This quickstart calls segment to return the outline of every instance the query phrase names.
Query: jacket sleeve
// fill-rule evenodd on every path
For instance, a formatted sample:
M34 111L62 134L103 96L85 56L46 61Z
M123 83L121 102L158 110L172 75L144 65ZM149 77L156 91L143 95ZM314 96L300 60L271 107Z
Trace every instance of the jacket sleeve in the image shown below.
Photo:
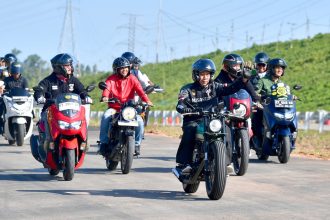
M218 96L226 96L234 93L240 90L241 89L245 89L246 85L243 82L241 78L239 78L236 80L231 84L227 87L223 87L225 86L222 84L216 83L216 87L215 88Z
M134 89L139 96L141 97L142 101L146 102L150 102L149 98L148 97L145 93L140 83L136 78L131 78L134 79L133 82Z
M81 98L84 99L86 98L87 94L86 90L85 92L84 85L78 80L80 79L74 78L75 82L74 80L75 93L79 95L80 95Z
M251 82L249 80L247 84L244 85L246 86L246 90L250 95L251 96L253 101L258 101L260 100L260 96L258 96Z
M180 91L178 97L178 102L176 106L176 110L181 114L182 114L184 109L188 108L188 105L187 107L186 102L189 102L190 100L189 92L187 88L183 87Z
M34 99L37 101L41 96L45 96L45 92L49 91L48 90L48 86L49 84L47 80L48 79L43 79L43 80L39 82L38 87L39 87L43 90L41 91L35 91L34 95ZM44 98L48 98L50 97L46 97Z

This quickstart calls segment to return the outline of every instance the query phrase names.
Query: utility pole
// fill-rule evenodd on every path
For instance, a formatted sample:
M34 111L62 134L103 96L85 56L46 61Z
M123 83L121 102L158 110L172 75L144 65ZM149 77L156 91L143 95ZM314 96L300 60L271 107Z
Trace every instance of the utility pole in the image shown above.
M306 35L307 39L310 39L310 30L309 32L310 26L310 21L307 15L306 17Z
M230 41L231 42L230 45L231 46L230 51L233 51L234 47L234 21L232 20L231 28Z
M291 39L290 48L293 48L293 42L292 44L293 38L293 29L296 24L294 23L289 22L286 24L288 24L292 27L290 29L291 35Z
M161 23L162 16L161 18L162 8L162 0L159 0L159 7L157 19L157 30L156 47L156 63L160 62L159 61L159 46L161 39L161 27L162 21Z
M276 51L280 51L278 49L278 45L280 40L282 29L283 24L281 21L279 31L278 33L276 47Z

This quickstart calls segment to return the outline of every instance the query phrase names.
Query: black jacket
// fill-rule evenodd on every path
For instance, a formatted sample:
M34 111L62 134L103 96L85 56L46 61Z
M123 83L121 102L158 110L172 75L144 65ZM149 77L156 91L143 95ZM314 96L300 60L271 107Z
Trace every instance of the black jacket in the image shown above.
M9 91L13 88L21 88L25 89L28 88L28 82L26 78L24 78L21 74L20 77L16 80L13 76L7 77L4 79L5 90L8 91Z
M202 87L199 82L195 82L190 84L188 84L181 88L179 95L177 104L176 109L179 113L183 113L185 108L189 108L193 110L194 108L198 109L202 109L206 110L213 106L216 106L222 98L222 96L226 96L234 93L238 91L242 88L245 88L245 85L240 78L239 80L237 80L228 87L224 87L224 85L213 81L209 83L206 87ZM183 124L193 121L201 120L203 118L200 116L191 116L187 115L183 117Z
M231 84L234 82L229 76L227 72L222 69L217 77L216 77L215 81L219 83L230 85ZM257 101L261 99L260 98L255 91L254 87L250 81L249 80L244 89L249 93L253 101Z
M79 95L83 99L85 98L87 94L84 88L84 86L77 78L73 76L69 78L67 82L65 82L59 79L56 75L57 74L53 72L53 73L39 82L38 86L42 88L43 92L37 91L34 93L34 97L36 101L42 96L44 96L47 100L51 100L56 98L59 94L68 93L74 93ZM42 110L43 111L49 107L51 103L47 102L46 102Z

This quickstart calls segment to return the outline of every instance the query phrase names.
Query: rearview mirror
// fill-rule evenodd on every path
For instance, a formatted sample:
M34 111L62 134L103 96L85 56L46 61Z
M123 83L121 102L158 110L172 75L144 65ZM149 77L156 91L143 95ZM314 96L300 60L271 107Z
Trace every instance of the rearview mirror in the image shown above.
M107 87L105 82L99 82L98 87L100 88L98 89L105 90Z
M302 86L297 84L293 86L294 91L295 90L299 90L302 89Z

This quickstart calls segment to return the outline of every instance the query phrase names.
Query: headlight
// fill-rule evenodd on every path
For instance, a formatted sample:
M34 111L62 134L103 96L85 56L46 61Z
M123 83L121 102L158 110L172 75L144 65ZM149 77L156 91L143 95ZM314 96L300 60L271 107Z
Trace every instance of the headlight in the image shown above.
M128 121L133 120L134 120L136 116L136 112L134 108L132 107L127 107L123 109L122 114L123 118Z
M212 120L209 125L209 129L213 132L219 132L221 129L222 125L220 120L214 119L216 120Z
M58 123L59 127L63 130L72 129L76 130L80 129L82 121L77 121L70 124L70 123L63 121L59 120Z
M58 123L59 127L64 130L67 129L71 128L70 127L70 123L63 121L59 120Z
M285 115L284 115L286 120L292 120L295 114L296 113L293 112L289 113L285 113Z
M278 113L274 113L274 115L277 119L282 120L284 119L284 114Z
M238 117L244 117L246 115L247 109L245 105L241 104L239 104L239 108L235 109L234 107L233 112L233 114Z

